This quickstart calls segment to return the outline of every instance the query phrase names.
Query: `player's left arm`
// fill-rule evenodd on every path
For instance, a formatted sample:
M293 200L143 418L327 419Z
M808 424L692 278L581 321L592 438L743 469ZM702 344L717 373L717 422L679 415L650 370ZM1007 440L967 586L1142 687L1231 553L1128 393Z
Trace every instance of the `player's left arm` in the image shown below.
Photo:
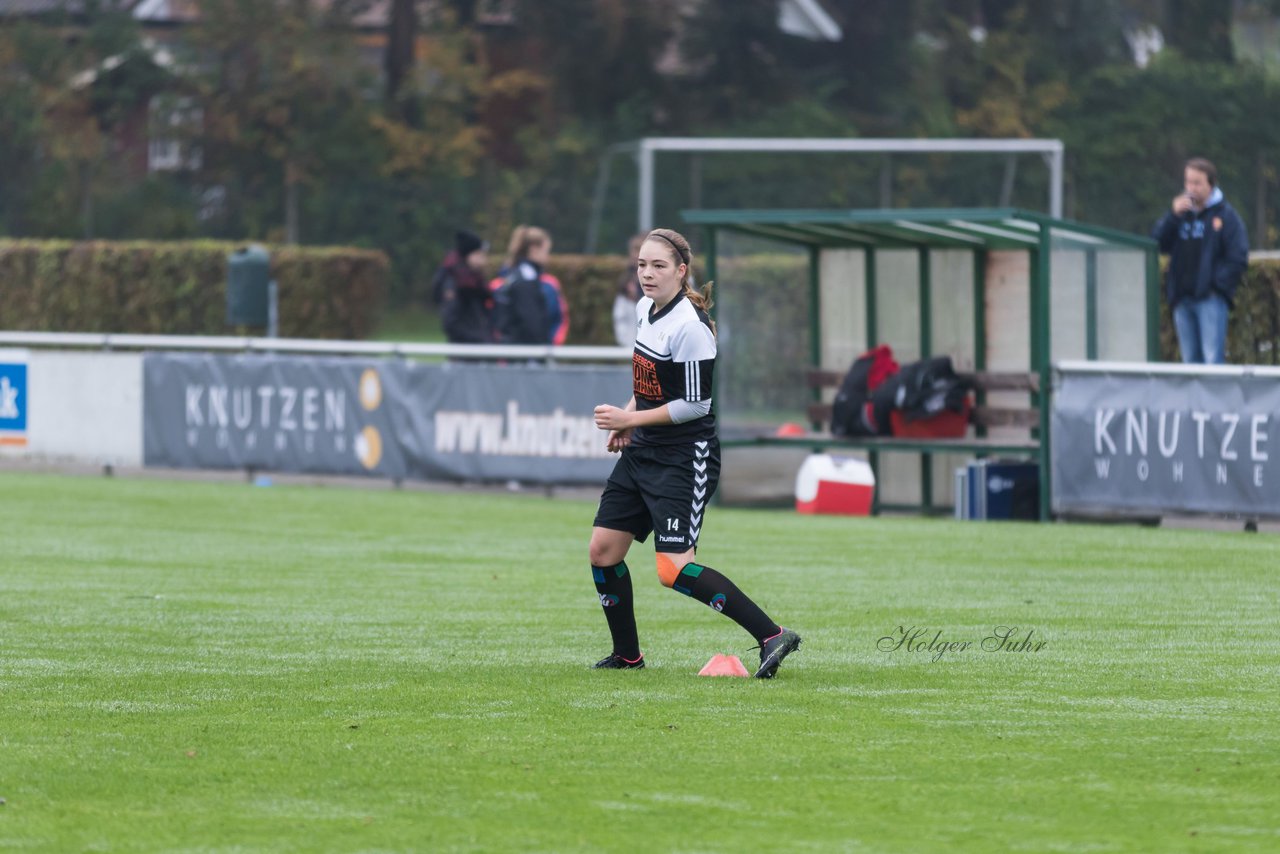
M689 421L708 414L711 406L713 368L716 355L716 340L709 328L700 323L685 325L673 335L671 341L673 361L682 368L683 380L680 397L655 408L638 411L634 409L634 397L626 409L607 405L596 406L594 414L596 426L601 429L618 431L647 426L658 426Z
M683 395L665 404L673 423L683 423L707 415L711 409L713 372L717 349L715 336L706 324L700 322L683 325L672 337L671 342L673 360L683 371Z

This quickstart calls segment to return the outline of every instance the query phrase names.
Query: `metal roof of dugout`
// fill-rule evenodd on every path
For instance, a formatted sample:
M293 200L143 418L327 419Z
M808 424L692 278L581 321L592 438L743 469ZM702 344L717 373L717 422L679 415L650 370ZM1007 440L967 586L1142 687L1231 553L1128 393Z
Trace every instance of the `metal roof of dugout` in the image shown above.
M1027 252L1026 365L1018 367L1039 376L1039 389L1050 390L1050 362L1059 358L1113 359L1118 357L1100 346L1100 309L1111 313L1119 306L1125 313L1121 333L1130 336L1129 349L1120 359L1159 361L1159 274L1157 244L1147 237L1016 208L961 208L953 209L751 210L690 210L682 213L685 222L703 229L707 279L716 279L717 243L726 232L800 246L808 250L810 345L812 366L844 370L848 365L824 365L821 254L829 250L863 250L862 295L866 329L860 331L868 348L881 342L877 291L877 253L882 250L914 250L919 256L915 300L920 358L933 357L933 302L940 298L932 271L930 252L937 250L968 250L972 255L972 354L949 354L971 357L974 371L987 371L991 292L987 273L991 252ZM1126 276L1126 297L1108 302L1109 281L1099 281L1099 259L1117 252L1141 255L1140 271ZM1075 253L1081 282L1054 295L1055 254ZM1083 336L1074 325L1069 331L1081 339L1073 351L1054 339L1055 333L1065 335L1068 328L1052 316L1054 309L1063 311L1065 298L1074 316L1083 320ZM1043 426L1038 432L1043 508L1048 498L1049 438ZM929 462L925 453L921 477L921 508L931 508ZM1040 425L1048 425L1048 393L1032 398L1041 411ZM731 284L716 294L719 301L734 299Z

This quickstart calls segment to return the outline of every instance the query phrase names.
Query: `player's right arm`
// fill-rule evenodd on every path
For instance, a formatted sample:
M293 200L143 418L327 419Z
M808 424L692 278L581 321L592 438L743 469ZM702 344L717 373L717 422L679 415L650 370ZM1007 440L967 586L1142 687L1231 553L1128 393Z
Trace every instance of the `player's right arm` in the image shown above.
M609 430L606 447L609 452L618 452L630 444L634 427L626 427L616 426L619 419L623 414L636 411L636 401L633 395L627 404L621 408L605 405L595 407L595 422L598 428ZM602 409L604 418L602 423Z

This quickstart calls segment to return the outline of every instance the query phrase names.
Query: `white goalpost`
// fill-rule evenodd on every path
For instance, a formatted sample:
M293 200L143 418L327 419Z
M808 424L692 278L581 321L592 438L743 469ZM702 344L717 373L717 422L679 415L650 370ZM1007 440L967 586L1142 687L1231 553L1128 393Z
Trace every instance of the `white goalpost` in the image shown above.
M1015 169L1015 156L1022 154L1040 154L1050 171L1047 213L1054 218L1063 217L1064 145L1059 139L918 139L896 138L873 139L819 138L718 138L650 137L610 146L601 158L584 250L594 254L613 160L620 155L631 155L637 166L637 232L645 232L653 228L656 161L657 153L715 154L726 153L891 155L947 153L1007 155L1002 193L1007 196L1011 190Z

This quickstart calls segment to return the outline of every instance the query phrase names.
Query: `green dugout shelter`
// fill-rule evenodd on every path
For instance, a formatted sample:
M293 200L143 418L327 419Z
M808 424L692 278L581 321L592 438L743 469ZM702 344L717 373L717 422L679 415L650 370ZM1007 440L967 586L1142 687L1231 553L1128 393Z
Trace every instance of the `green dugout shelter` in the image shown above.
M725 307L734 301L733 281L716 275L744 244L762 240L807 253L808 366L843 372L860 352L881 343L890 344L901 363L947 354L961 371L1034 372L1042 390L1050 388L1050 364L1059 360L1154 361L1159 359L1159 276L1157 243L1146 237L1012 208L841 210L685 210L684 221L703 230L707 278L718 281L717 303ZM894 454L878 466L883 506L933 507L935 498L950 494L955 466L963 461L954 455ZM1048 436L1040 438L1042 508L1047 508ZM1032 401L1047 417L1047 396L1032 395Z

